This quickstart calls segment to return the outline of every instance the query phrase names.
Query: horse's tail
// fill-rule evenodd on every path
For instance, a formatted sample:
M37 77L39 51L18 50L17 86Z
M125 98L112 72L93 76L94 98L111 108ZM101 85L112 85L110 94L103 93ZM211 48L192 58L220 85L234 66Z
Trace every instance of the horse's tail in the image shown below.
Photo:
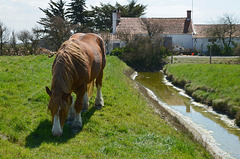
M103 39L99 36L98 43L98 44L100 47L102 55L102 68L103 70L106 64L106 56L105 43Z
M90 99L93 93L94 85L95 80L94 80L88 84L87 87L87 94L89 99Z

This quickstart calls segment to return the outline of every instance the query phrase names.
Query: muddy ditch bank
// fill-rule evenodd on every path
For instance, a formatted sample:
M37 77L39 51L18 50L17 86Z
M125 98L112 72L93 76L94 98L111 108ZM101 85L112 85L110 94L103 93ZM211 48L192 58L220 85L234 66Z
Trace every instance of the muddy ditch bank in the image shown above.
M134 80L137 74L134 69L130 69L126 71L125 70L125 74L133 80L135 89L139 90L139 91L145 98L160 117L173 126L176 130L186 134L192 139L200 143L213 157L217 159L224 158L233 158L226 152L218 147L218 146L214 139L208 134L200 127L184 116L178 112L166 106L158 100L158 99L154 94L153 92L136 81Z

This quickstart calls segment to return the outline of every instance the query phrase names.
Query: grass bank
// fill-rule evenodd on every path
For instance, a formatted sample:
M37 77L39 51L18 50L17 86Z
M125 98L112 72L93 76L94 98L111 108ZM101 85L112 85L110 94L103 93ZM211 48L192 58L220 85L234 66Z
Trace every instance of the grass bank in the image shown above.
M81 132L77 134L71 134L69 126L65 125L62 137L53 137L51 133L51 118L50 114L47 110L48 96L45 92L45 86L50 86L51 82L51 66L54 59L42 56L8 57L2 56L0 59L0 148L0 158L211 158L204 148L197 143L191 140L189 136L181 133L170 126L155 113L146 101L133 86L132 80L125 76L123 72L129 69L126 65L115 57L107 57L107 65L104 73L103 86L102 90L105 101L105 106L101 111L93 109L94 99L90 99L90 107L89 111L83 114L83 128Z
M216 64L212 65L208 64L174 64L172 65L166 65L164 69L168 76L175 84L183 86L187 93L194 97L197 100L212 106L215 110L227 113L228 114L233 117L236 117L236 123L240 126L240 96L239 98L240 92L240 65L234 65Z

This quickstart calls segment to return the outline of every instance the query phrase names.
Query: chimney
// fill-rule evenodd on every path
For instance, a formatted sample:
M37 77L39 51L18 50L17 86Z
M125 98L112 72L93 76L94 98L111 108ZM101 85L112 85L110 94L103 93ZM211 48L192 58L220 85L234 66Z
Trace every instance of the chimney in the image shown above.
M115 34L116 34L116 29L118 24L119 24L121 16L121 12L120 12L116 10L114 10L112 14L112 30L113 28L112 33Z
M189 29L191 22L191 10L187 10L187 18L185 20L184 24L184 28L183 33L189 33Z
M190 21L191 19L191 10L187 10L187 20Z

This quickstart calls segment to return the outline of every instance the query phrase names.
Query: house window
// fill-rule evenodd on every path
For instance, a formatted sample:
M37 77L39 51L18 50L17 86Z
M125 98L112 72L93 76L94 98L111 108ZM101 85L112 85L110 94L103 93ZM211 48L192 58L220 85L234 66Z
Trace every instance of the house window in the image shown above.
M164 47L168 47L167 48L172 46L172 37L165 37L163 38L164 42Z
M113 43L113 49L120 47L120 43Z

